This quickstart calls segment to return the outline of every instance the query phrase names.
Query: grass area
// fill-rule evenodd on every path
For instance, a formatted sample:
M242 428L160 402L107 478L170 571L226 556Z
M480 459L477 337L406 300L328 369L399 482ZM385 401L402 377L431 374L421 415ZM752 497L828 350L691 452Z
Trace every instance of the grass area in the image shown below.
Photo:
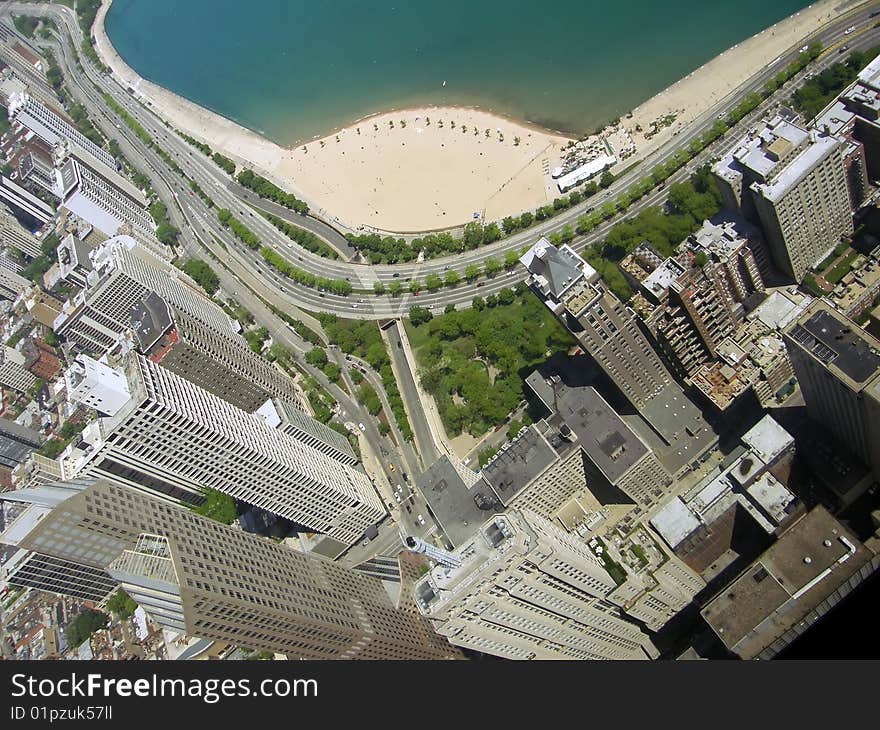
M633 545L629 548L633 554L639 561L642 566L647 565L649 561L644 549L639 545Z
M832 252L813 269L817 273L824 272L839 256L843 255L849 246L848 241L843 241L834 248Z
M600 557L606 570L618 586L626 581L626 571L622 566L611 558L608 552L607 547L601 538L596 537L597 541L602 548L602 553Z
M417 327L408 319L405 326L419 364L418 376L423 386L435 399L446 429L451 437L466 431L477 437L505 420L524 397L523 379L540 363L546 360L549 353L568 350L576 342L546 307L522 283L515 294L508 289L509 296L487 299L483 306L440 315Z
M855 250L851 250L828 272L824 276L825 280L830 284L836 286L851 269L853 261L859 256L859 252Z

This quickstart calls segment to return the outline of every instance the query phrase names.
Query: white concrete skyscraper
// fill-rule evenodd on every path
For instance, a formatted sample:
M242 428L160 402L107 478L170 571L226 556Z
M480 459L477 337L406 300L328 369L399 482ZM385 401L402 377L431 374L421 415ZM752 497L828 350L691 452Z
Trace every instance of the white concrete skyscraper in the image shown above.
M213 489L284 518L311 531L328 536L340 544L340 550L358 540L369 526L383 518L386 509L366 475L279 428L273 428L263 416L246 412L135 353L128 354L119 369L83 357L65 374L70 398L107 415L87 425L79 442L60 457L62 478L91 474L110 475L127 480L134 487L189 502L199 502L204 489Z
M416 584L414 594L418 608L434 622L435 629L454 645L510 659L654 659L658 654L646 633L607 598L617 585L588 546L533 512L523 510L497 515L484 524L474 537L455 551L452 566L439 564Z

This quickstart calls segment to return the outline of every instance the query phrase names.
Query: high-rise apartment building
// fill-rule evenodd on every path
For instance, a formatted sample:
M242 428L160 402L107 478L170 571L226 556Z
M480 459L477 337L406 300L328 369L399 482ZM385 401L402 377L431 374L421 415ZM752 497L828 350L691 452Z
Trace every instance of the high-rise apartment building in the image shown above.
M278 398L292 403L302 409L306 407L303 398L291 379L251 350L240 336L228 329L222 333L208 326L199 319L169 305L156 292L150 291L131 309L131 328L137 350L146 357L243 410L253 412L271 398ZM338 438L344 438L327 428Z
M38 553L76 561L110 574L160 625L199 637L283 653L297 659L432 659L461 658L460 653L432 631L430 624L406 604L412 597L401 595L401 605L394 605L380 580L361 575L321 557L304 553L201 517L194 512L135 491L112 480L67 485L69 494L38 520L31 519L23 546Z
M568 245L557 248L542 238L520 260L530 273L528 284L580 342L584 350L600 367L661 440L663 449L671 458L663 464L673 476L707 451L717 440L710 426L672 377L640 328L632 311L604 287L597 272Z
M8 346L3 346L0 350L0 385L7 387L20 392L25 392L36 383L37 378L26 369L26 357L18 350Z
M31 282L20 274L13 270L4 266L0 266L0 297L14 301L29 287L31 286Z
M821 424L870 468L876 478L880 479L880 341L821 300L816 300L796 321L787 327L784 336L793 368L801 388L810 418Z
M436 631L457 646L512 659L644 659L658 656L649 638L636 623L626 619L619 608L607 599L617 585L588 546L538 515L522 510L494 516L481 526L474 537L455 551L449 565L440 562L415 585L414 595L420 611L433 621Z
M234 334L233 323L221 308L204 296L183 273L142 246L130 236L116 236L91 252L93 267L87 278L88 286L65 304L53 327L56 333L75 343L85 352L102 353L114 344L131 328L131 311L149 291L155 292L170 304L218 331Z
M156 226L146 207L146 200L143 194L130 183L117 174L111 176L99 174L73 156L68 156L56 170L56 192L65 208L86 221L107 236L114 236L125 233L136 233L141 236L153 237Z
M132 486L184 501L199 502L202 491L210 488L279 516L309 530L330 537L345 547L360 539L367 528L385 516L385 507L365 474L269 424L261 415L248 413L139 355L130 352L118 369L81 356L65 376L69 399L106 415L85 427L79 445L61 456L64 479L87 474L108 474L131 481Z
M21 225L6 205L0 204L0 239L4 246L12 246L28 256L36 257L42 254L39 240Z
M554 313L563 318L590 354L621 390L634 407L640 408L672 381L666 369L639 329L633 316L616 297L604 288L596 271L567 245L557 248L542 238L520 260L530 274L528 282Z
M9 117L31 131L51 147L69 142L74 144L105 165L115 169L116 164L112 155L89 139L75 128L73 124L26 93L10 95L8 110Z
M742 214L761 225L767 245L778 269L798 281L836 245L842 237L853 232L852 209L845 158L852 143L838 137L803 128L777 115L755 135L744 138L735 149L714 166L713 170L725 207Z

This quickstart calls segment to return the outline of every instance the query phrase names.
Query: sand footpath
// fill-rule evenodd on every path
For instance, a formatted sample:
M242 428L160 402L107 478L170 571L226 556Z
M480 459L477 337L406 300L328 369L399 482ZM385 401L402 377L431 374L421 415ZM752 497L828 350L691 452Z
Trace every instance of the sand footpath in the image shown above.
M570 138L474 108L436 107L392 111L361 120L318 140L288 149L140 77L118 56L104 30L104 18L111 2L103 4L94 27L97 53L119 80L172 125L265 176L305 200L317 214L347 229L409 233L457 227L473 219L475 214L489 221L544 205L559 194L549 172L558 165ZM651 153L751 77L824 23L862 3L858 0L822 0L731 48L649 100L587 142L610 143L618 155L620 169Z

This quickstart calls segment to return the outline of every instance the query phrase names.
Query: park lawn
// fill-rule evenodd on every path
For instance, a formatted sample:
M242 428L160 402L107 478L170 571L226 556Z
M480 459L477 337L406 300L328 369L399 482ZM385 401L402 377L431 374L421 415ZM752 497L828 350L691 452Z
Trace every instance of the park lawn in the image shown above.
M434 317L431 321L416 327L405 319L406 330L418 361L418 376L423 387L434 397L448 434L453 437L465 431L477 437L505 421L524 397L523 379L550 354L569 349L576 342L554 316L529 290L517 295L511 304L501 304L452 312ZM497 372L492 383L485 363L476 358L482 358Z

